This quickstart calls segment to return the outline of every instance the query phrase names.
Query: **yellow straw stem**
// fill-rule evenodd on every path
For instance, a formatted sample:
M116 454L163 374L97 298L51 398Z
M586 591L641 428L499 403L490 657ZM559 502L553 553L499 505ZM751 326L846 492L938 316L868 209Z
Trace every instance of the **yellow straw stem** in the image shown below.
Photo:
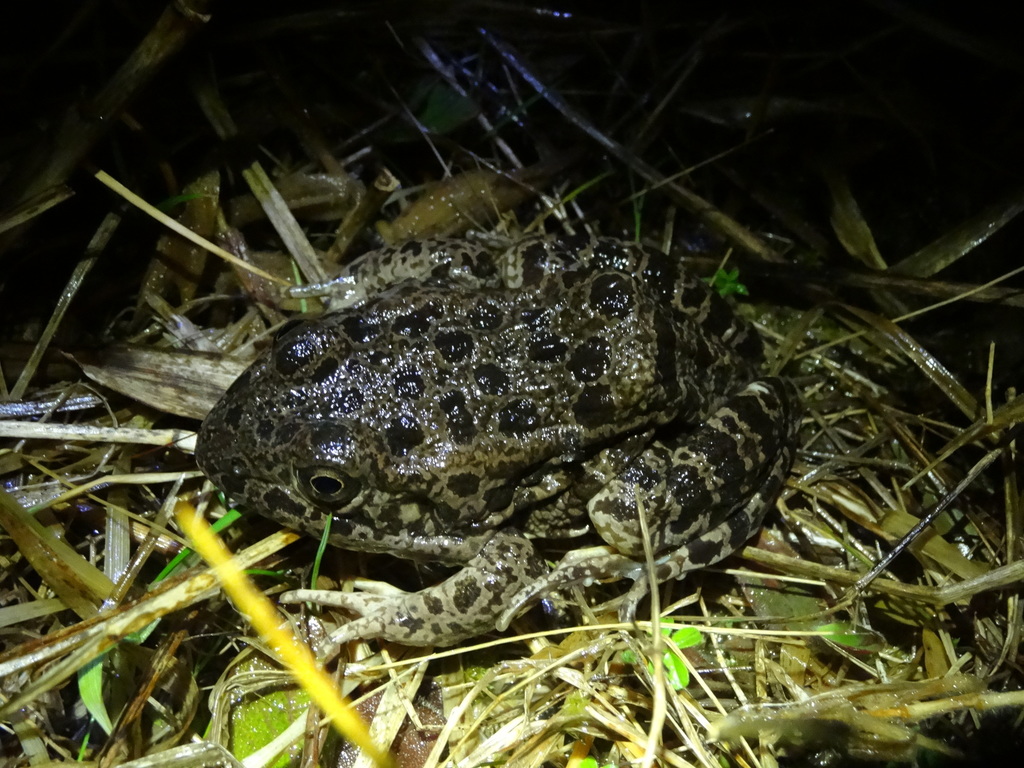
M314 656L308 646L288 629L286 620L263 594L257 590L235 562L226 546L190 504L181 502L177 510L177 519L196 550L211 566L221 582L225 591L248 618L253 626L268 643L281 662L322 710L342 736L360 748L382 768L391 768L390 757L373 743L366 725L353 708L350 702L337 692L334 682L316 664Z

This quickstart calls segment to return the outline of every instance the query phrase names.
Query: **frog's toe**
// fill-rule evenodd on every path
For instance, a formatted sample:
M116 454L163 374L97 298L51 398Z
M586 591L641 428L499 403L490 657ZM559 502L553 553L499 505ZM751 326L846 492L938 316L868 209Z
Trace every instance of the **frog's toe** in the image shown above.
M596 582L610 580L637 579L642 567L633 559L616 553L610 547L592 547L568 553L549 573L523 588L510 599L507 606L500 616L497 625L499 629L505 628L516 615L538 599L557 591L577 586L587 587Z
M633 623L636 619L637 609L640 603L650 593L650 583L646 573L641 572L636 579L620 603L618 611L619 620L624 623Z

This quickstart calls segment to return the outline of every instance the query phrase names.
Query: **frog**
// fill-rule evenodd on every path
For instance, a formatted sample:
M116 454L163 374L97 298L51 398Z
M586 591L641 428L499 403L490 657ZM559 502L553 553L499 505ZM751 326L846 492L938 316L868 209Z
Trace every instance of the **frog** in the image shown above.
M759 530L791 467L801 410L791 380L762 373L764 346L756 330L701 279L659 249L614 237L534 235L499 245L463 239L418 241L371 251L352 262L337 279L336 303L318 317L290 319L208 413L197 435L196 459L206 476L232 499L273 520L349 551L380 553L449 569L449 575L414 592L294 590L281 601L315 600L355 615L332 635L332 643L374 638L410 646L447 646L507 627L524 610L572 587L624 580L633 582L621 603L620 618L630 620L651 587L723 560ZM553 566L543 556L548 541L568 547Z

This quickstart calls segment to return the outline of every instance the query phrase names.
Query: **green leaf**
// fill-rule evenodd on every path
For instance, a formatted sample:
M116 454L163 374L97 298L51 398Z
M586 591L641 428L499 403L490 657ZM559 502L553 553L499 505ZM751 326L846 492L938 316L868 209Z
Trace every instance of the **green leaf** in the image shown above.
M570 202L585 191L598 184L605 179L613 175L610 170L597 176L583 183L563 196L561 200L562 204L566 204Z
M250 696L233 707L230 718L231 748L235 757L242 759L265 746L282 732L309 707L309 696L302 690L295 687L280 690L264 692L257 696ZM294 744L271 764L275 768L286 768L297 763L301 748L298 744Z
M689 670L682 658L676 656L670 653L665 653L663 659L665 667L666 678L669 684L677 691L684 689L689 685L690 679Z
M170 197L157 204L157 209L164 213L169 213L174 210L178 206L204 196L197 193L186 193Z
M418 121L431 132L437 134L445 134L474 118L479 113L479 107L475 102L455 91L445 83L440 81L431 81L423 84L412 101L417 105L416 114Z
M671 652L663 653L662 661L668 683L677 691L687 687L690 681L689 669L682 658ZM698 646L704 641L699 629L693 627L683 627L677 628L663 627L661 631L668 641L680 649ZM619 655L622 661L629 664L636 664L640 662L633 652L626 650ZM650 673L654 673L653 663L648 662L647 666Z
M91 661L77 672L79 695L83 704L90 715L104 730L109 735L112 731L113 725L106 708L106 704L103 698L103 669L106 652Z
M870 634L856 631L850 624L843 622L835 622L817 626L815 631L826 633L825 637L836 644L860 651L877 650L878 644L875 637Z
M194 553L190 548L184 548L165 566L153 581L152 585L158 584L168 577L178 569L187 557ZM213 522L211 526L214 531L218 533L228 527L242 516L240 512L236 509L231 509L218 519Z
M331 528L332 516L328 515L325 518L325 524L316 553L314 557L313 566L310 578L310 589L317 589L317 584L324 555L326 554L331 532Z
M747 287L738 280L739 272L739 268L730 270L722 269L718 269L714 275L706 281L723 297L734 294L747 296L749 293Z
M694 627L684 627L674 631L670 630L669 638L679 649L694 647L700 645L703 641L702 635L698 629Z

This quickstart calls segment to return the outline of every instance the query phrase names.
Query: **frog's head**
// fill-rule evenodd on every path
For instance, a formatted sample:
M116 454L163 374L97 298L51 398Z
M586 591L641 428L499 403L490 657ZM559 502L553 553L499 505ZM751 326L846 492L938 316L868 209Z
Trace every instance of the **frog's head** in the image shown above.
M320 531L324 515L333 515L363 503L374 488L372 461L374 437L361 428L360 421L330 416L319 410L301 407L300 393L279 387L278 377L264 365L257 364L242 375L204 419L197 438L196 457L199 467L225 494L255 510L299 529Z
M429 321L401 306L331 314L316 321L285 325L262 356L236 381L204 421L197 444L197 463L227 495L278 521L318 534L329 517L356 538L358 525L389 533L399 530L422 534L471 528L510 514L516 479L545 458L523 450L528 441L522 426L533 428L538 416L523 397L509 401L503 389L511 384L496 364L476 366L478 388L453 379L451 356L469 333L428 334L421 327ZM494 436L480 426L490 419L503 425ZM503 391L487 395L486 385Z
M342 531L333 538L354 548L369 549L384 538L363 532L400 529L412 532L440 529L459 516L443 492L445 452L437 446L446 436L429 429L434 417L420 413L405 400L395 397L395 380L403 385L402 371L388 371L369 357L377 352L350 349L334 327L304 322L278 334L273 346L234 382L203 422L197 441L196 458L201 469L228 496L261 514L311 534L320 534L327 519L333 519L332 531Z

